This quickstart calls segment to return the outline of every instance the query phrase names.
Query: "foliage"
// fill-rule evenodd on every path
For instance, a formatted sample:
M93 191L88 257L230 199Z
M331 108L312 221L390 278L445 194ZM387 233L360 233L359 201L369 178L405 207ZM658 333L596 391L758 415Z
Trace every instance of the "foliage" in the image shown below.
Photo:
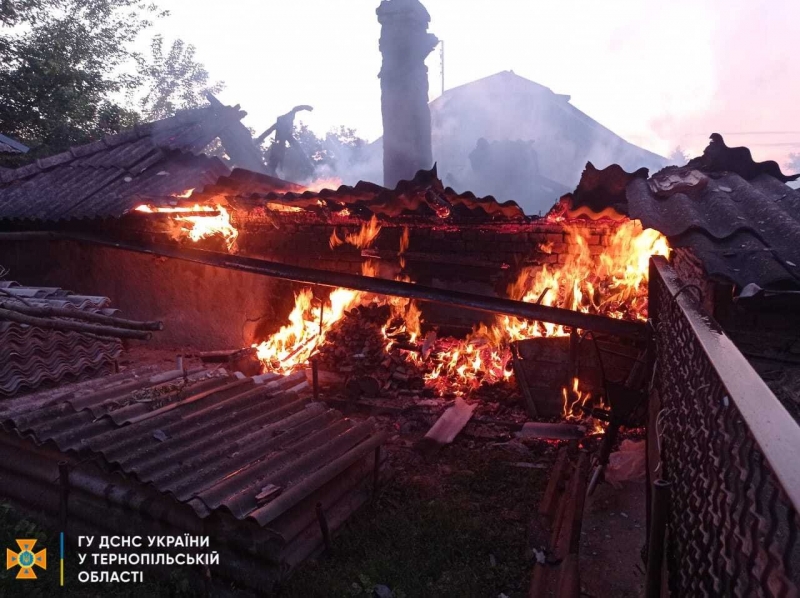
M295 125L293 136L296 142L295 147L287 150L284 166L279 174L285 179L298 182L307 182L315 179L333 177L345 171L366 158L366 141L359 137L355 129L342 126L333 128L323 137L317 136L304 122ZM275 141L271 140L263 151L265 161L269 160L270 151Z
M677 146L668 157L670 164L679 166L683 166L688 163L690 159L689 155L679 146Z
M4 11L4 22L15 23L15 27L0 29L0 130L34 148L33 156L61 151L73 144L87 142L105 133L116 132L133 124L138 116L117 99L139 86L142 79L127 68L139 58L129 47L138 34L151 25L151 18L160 14L155 6L132 0L24 0L11 3Z
M789 161L788 166L790 174L800 173L800 153L789 153Z
M224 82L209 83L209 74L203 65L195 60L195 47L179 39L174 40L169 50L165 55L163 38L158 34L151 42L151 61L142 61L140 71L146 91L138 103L143 117L147 120L155 120L167 117L175 113L177 109L193 108L206 104L206 93L218 94L224 87Z
M166 52L161 36L152 39L150 56L144 57L133 49L134 40L152 25L152 20L167 15L155 5L139 0L0 0L0 131L28 145L33 151L26 156L4 157L4 166L15 166L21 161L52 154L130 127L140 120L154 120L169 116L181 108L190 108L205 104L205 92L218 93L224 85L220 82L210 83L208 71L195 59L195 47L176 39Z

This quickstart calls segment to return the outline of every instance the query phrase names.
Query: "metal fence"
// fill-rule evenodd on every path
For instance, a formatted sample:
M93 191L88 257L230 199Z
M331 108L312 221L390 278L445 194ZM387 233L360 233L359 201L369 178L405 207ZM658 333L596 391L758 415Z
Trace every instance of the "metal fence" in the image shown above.
M669 588L672 596L800 596L800 548L798 544L798 507L800 503L800 428L718 325L699 308L696 286L682 286L664 259L655 257L651 262L649 307L656 334L654 389L661 401L656 425L661 462L659 476L672 483L672 501L668 518L667 559Z

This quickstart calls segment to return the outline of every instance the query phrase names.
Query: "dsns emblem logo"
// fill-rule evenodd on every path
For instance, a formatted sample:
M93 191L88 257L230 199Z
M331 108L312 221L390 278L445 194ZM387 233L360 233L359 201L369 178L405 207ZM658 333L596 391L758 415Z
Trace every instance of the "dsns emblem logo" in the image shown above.
M17 539L16 541L20 550L18 553L7 548L7 571L19 565L20 569L16 576L16 579L37 579L36 575L34 571L34 566L38 566L42 569L46 569L46 548L34 553L33 548L37 541L36 539Z

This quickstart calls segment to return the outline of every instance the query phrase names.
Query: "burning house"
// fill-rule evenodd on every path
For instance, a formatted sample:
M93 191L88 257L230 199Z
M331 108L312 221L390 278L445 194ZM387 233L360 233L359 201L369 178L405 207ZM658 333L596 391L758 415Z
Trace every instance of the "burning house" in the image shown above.
M58 287L85 289L107 296L135 323L159 322L151 347L178 347L185 360L169 369L133 363L107 378L91 379L103 370L87 369L52 381L77 383L14 398L1 405L6 449L30 452L30 467L2 471L24 499L37 487L42 509L58 515L59 485L46 482L64 459L72 463L76 502L68 504L75 529L91 530L88 513L98 507L97 491L128 496L107 506L109 515L134 513L149 530L214 531L233 566L218 572L264 590L328 539L323 529L338 526L380 484L385 456L378 448L385 440L372 419L345 419L337 410L407 409L423 403L444 415L428 436L433 445L449 442L471 418L487 419L502 411L523 434L548 435L538 422L566 421L581 425L552 431L606 439L591 481L587 460L575 470L591 488L598 483L619 429L642 424L648 364L657 363L650 413L668 423L682 378L666 380L678 347L667 352L667 292L718 319L770 386L760 382L765 408L795 411L792 366L775 376L773 363L794 362L792 340L771 315L778 305L791 307L796 285L792 239L794 193L773 166L726 160L731 151L715 138L705 155L682 168L629 174L616 165L600 171L588 164L577 190L563 197L545 218L530 218L514 203L457 193L441 183L434 168L389 189L370 183L314 191L194 153L220 133L204 120L210 108L181 115L3 174L0 202L2 261L20 283L4 283L4 308L20 313L22 300L78 302ZM668 564L683 567L679 534L673 526L668 545ZM664 471L675 471L666 450L679 452L680 439L661 437ZM539 590L561 577L547 570L533 577ZM224 530L242 530L245 523L254 530L243 545ZM331 503L325 526L320 527L313 504ZM785 568L775 573L788 584L793 548L787 545ZM94 314L117 318L100 300L91 303ZM228 362L224 369L210 371L197 360ZM670 582L680 588L682 570L670 571ZM755 323L768 332L755 338L748 328ZM243 438L260 439L242 453ZM69 314L50 312L60 321L74 321ZM119 345L103 358L119 360ZM576 559L578 547L561 543ZM684 525L675 511L670 526ZM654 349L649 329L657 321ZM91 467L77 464L92 455Z
M527 216L516 202L458 192L442 181L432 159L423 61L434 45L425 9L415 0L388 0L381 5L386 184L300 186L269 175L238 110L216 102L0 173L0 350L6 359L0 370L0 483L4 495L56 519L69 536L141 533L209 536L221 559L200 571L200 585L222 578L256 592L270 592L309 556L331 547L332 537L387 481L401 413L422 412L434 422L414 448L428 454L452 442L469 426L501 426L505 438L544 442L556 454L539 509L551 538L533 567L530 596L580 595L579 562L584 505L603 479L622 438L645 437L648 509L647 595L796 595L800 563L796 537L800 484L791 456L800 451L797 317L800 197L775 163L755 163L745 148L728 148L717 134L704 154L683 167L629 172L616 163L600 171L588 162L578 186L542 217ZM203 153L217 139L225 147L226 160Z

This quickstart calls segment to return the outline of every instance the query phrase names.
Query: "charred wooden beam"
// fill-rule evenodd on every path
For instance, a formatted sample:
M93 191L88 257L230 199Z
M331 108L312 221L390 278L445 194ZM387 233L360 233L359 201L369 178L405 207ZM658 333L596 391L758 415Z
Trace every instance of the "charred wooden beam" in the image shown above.
M152 332L97 325L73 321L50 318L42 318L26 315L20 312L0 308L0 319L45 329L80 332L99 336L145 340L151 340Z
M74 308L63 308L51 306L35 306L27 305L18 298L7 301L0 301L0 308L21 313L30 316L48 318L66 318L85 321L125 329L149 331L163 331L163 323L159 321L140 321L130 320L88 311L84 311Z
M95 244L182 260L309 284L315 284L336 288L340 287L382 295L395 296L446 304L477 311L507 315L529 320L536 320L618 336L640 339L647 339L648 331L644 323L621 320L559 308L451 290L428 287L416 284L290 265L255 258L183 247L145 242L118 241L95 236L68 234L65 238L80 242Z

